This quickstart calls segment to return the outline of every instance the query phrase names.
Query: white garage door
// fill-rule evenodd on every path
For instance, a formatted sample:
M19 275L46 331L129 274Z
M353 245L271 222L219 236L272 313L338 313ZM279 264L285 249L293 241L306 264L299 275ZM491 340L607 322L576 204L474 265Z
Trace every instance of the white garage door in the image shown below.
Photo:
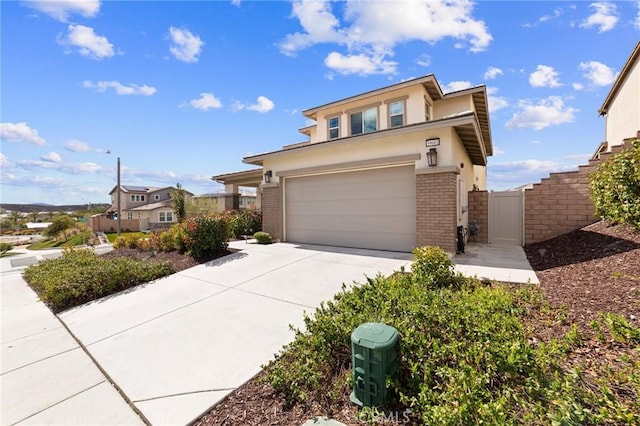
M287 241L305 243L408 252L414 247L416 238L415 175L414 166L403 166L368 170L290 178L285 180L285 237Z

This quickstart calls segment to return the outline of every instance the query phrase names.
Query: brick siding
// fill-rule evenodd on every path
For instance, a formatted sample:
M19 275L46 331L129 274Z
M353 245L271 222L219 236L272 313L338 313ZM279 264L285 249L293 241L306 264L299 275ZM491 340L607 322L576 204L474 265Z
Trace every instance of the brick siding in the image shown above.
M281 191L279 186L262 187L262 215L263 213L262 225L263 231L269 233L275 241L282 240L281 227L283 222L282 215Z
M444 173L420 174L416 175L416 238L417 246L438 246L448 252L455 252L456 226L457 175L453 171Z
M469 234L469 242L488 243L488 191L472 191L468 193L468 201L469 209L468 214L469 222L475 221L479 228L478 233L475 239Z
M631 146L628 141L623 145L614 146L611 152L601 153L599 158L590 160L588 164L580 166L577 171L554 173L529 189L525 190L525 244L530 244L546 240L581 228L599 220L594 214L594 207L589 186L589 174L594 171L601 162L605 161L622 150L626 146Z

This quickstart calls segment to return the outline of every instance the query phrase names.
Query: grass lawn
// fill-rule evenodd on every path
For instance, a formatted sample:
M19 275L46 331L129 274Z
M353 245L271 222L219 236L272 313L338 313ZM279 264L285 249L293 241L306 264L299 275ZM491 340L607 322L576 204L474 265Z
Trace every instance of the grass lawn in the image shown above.
M90 238L90 233L85 233L83 234L78 234L71 237L67 240L63 240L49 239L29 245L27 248L29 250L43 250L53 248L60 248L67 247L85 245Z
M8 257L20 254L21 253L10 251L9 252L3 253L0 257Z

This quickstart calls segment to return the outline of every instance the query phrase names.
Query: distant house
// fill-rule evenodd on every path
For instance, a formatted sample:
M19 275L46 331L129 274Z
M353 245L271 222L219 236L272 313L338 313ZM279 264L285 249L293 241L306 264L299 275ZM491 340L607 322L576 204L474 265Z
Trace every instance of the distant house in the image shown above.
M611 146L621 145L625 139L636 137L640 131L640 42L638 42L622 69L599 110L599 114L605 117L605 131L606 151L611 151Z
M174 212L170 194L174 187L153 187L120 185L121 231L145 231L163 228L167 228L177 221ZM94 231L108 231L115 230L117 226L118 198L117 185L110 191L111 205L103 215L96 215L90 218L89 225ZM193 197L191 192L185 191L186 197Z

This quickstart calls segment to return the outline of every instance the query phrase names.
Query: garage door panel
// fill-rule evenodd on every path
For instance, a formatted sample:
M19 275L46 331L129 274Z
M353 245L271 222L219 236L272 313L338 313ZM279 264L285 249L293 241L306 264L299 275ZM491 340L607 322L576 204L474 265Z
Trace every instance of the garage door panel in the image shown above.
M289 178L285 182L285 237L287 241L387 250L410 251L415 243L415 171L413 166L404 166L378 169Z

